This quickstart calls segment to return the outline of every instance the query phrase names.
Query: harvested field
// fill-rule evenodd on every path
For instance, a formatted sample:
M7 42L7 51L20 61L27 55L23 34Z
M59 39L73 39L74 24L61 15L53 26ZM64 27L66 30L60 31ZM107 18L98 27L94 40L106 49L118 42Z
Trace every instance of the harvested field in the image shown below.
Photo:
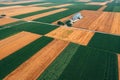
M94 30L103 32L110 33L110 30L112 26L112 24L114 17L114 13L109 12L105 12L103 13L99 16L100 17L96 19L89 27L90 30Z
M104 32L112 34L112 33L116 34L120 34L120 28L119 30L120 20L119 22L120 18L119 20L120 16L120 13L108 12L94 11L81 11L82 15L83 13L84 18L80 20L73 24L73 27L80 28L88 29L91 30Z
M66 8L62 8L62 9L55 10L48 12L36 15L24 18L23 19L28 21L36 19L50 15L61 12L67 10Z
M16 8L20 8L21 7L22 8L24 6L16 5L15 6L11 6L7 7L9 6L5 7L0 7L0 10L4 10L7 9L5 10Z
M82 11L81 12L81 13L83 17L82 19L78 21L73 24L73 27L80 28L90 29L89 28L89 26L103 13L101 12L88 10L84 10Z
M60 27L51 32L45 35L47 36L59 39L69 41L80 44L85 45L87 45L94 34L94 32L80 30L72 28L64 27L65 26L61 27Z
M17 79L26 80L36 80L39 76L52 62L63 50L68 44L68 42L60 40L54 40L45 47L41 50L39 51L33 56L21 65L15 70L6 77L5 76L4 80L8 80L13 79L13 80Z
M115 13L115 14L112 25L110 32L113 34L119 34L120 36L120 13Z
M0 26L5 25L10 23L17 22L17 19L12 18L8 18L4 17L6 18L0 18Z
M1 10L1 13L3 13L7 15L8 16L14 16L27 13L36 11L41 10L47 9L44 7L35 7L27 6L23 6L25 7L20 7L9 9L7 9Z
M118 68L119 76L119 80L120 80L120 54L118 54Z
M0 41L0 60L11 54L16 51L20 49L33 41L39 38L41 36L39 35L28 32L23 31L17 34L7 38Z

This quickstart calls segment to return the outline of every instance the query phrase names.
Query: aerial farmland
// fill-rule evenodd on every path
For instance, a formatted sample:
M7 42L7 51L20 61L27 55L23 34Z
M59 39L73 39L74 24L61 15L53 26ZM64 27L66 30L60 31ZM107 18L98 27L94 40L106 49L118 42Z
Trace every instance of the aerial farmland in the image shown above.
M120 0L0 0L0 80L120 80Z

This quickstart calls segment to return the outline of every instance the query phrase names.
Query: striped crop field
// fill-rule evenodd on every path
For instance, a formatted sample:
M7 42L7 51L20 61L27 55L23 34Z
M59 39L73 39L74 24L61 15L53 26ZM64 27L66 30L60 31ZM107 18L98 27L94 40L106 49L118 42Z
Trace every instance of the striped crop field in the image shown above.
M1 0L0 3L0 80L120 80L120 22L120 0ZM68 22L70 22L71 25L68 25Z

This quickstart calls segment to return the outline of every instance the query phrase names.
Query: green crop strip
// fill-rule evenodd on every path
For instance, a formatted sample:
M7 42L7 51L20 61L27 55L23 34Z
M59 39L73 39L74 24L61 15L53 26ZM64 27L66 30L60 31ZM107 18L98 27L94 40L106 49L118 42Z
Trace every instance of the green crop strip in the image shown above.
M55 6L64 5L64 3L51 3L53 4L49 4L45 5L47 4L43 5L37 5L38 8L40 6L45 7L50 7Z
M21 31L22 31L15 27L21 24L23 24L26 23L24 21L19 21L14 23L10 23L10 24L5 25L0 28L0 34L2 34L0 35L0 40L4 39L4 38L11 36ZM2 28L5 28L5 29L2 29ZM6 27L6 28L5 27ZM10 27L10 28L9 28Z
M41 3L41 4L46 2L29 2L27 3L21 3L16 5L22 5L26 6L27 5L37 4Z
M0 79L2 79L14 70L20 65L28 59L34 55L35 55L36 51L37 52L49 43L54 39L50 38L44 36L40 38L28 45L19 50L5 58L0 61Z
M120 44L119 46L120 42L120 36L111 35L109 34L95 33L95 34L89 43L88 46L97 48L110 51L118 53L120 53Z
M4 7L11 6L13 5L4 4L0 4L0 7Z
M69 9L65 11L54 14L40 18L33 20L36 21L42 22L51 23L60 19L68 16L80 11L84 9L93 10L99 9L100 6L93 6L95 7L91 6L87 5L89 6L83 6L79 8L74 7L76 6L69 7Z
M52 8L50 9L42 10L34 12L23 14L15 16L12 17L14 18L21 18L19 19L23 18L35 15L47 12L58 9L59 8Z
M104 11L116 12L120 12L120 6L108 6L107 9L106 7Z
M50 25L38 23L33 22L29 22L18 26L16 26L18 29L22 31L22 30L31 32L44 35L45 34L57 28L58 28L58 26Z
M70 61L72 57L75 53L77 50L79 46L79 45L72 43L71 43L63 50L65 51L61 51L63 52L53 61L55 62L52 62L52 63L43 73L38 79L39 80L58 80L59 77L62 73L66 67L67 65Z
M112 80L118 80L117 77L118 79L118 72L116 72L117 63L116 62L117 58L116 54L115 54L105 51L93 48L82 46L80 46L75 54L72 58L70 62L61 75L58 80L105 80L103 79L110 80L110 79L108 78L112 78ZM107 70L109 66L110 67L112 68L106 71L106 68ZM109 75L110 76L106 76L109 77L106 79L106 77L105 75ZM108 57L108 56L113 57L110 59ZM108 61L108 60L112 60L112 62ZM111 73L115 75L113 75L109 74ZM115 63L114 64L114 65L111 64ZM113 58L115 59L112 59ZM114 77L114 79L113 78Z
M21 24L27 22L25 21L20 20L12 23L11 23L3 25L3 27L16 25Z
M0 40L13 35L14 34L15 34L22 31L26 31L35 33L43 35L59 27L57 26L50 25L39 23L31 22L27 22L27 23L16 25L12 26L12 27L1 30L0 31L1 37L0 35Z

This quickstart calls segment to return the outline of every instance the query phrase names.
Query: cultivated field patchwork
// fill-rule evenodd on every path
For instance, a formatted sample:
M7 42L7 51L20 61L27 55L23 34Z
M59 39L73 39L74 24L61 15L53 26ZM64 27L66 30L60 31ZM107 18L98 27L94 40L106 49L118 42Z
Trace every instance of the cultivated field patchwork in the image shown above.
M108 0L74 0L76 1L68 0L63 1L55 0L46 1L30 0L12 0L10 1L0 1L0 8L1 11L0 16L0 80L58 80L120 80L120 54L119 56L120 50L120 27L119 29L120 23L120 0L112 0L114 1ZM83 18L75 22L70 26L66 26L66 22L72 19L77 16L76 13L81 13ZM60 20L63 25L59 25L58 22Z

